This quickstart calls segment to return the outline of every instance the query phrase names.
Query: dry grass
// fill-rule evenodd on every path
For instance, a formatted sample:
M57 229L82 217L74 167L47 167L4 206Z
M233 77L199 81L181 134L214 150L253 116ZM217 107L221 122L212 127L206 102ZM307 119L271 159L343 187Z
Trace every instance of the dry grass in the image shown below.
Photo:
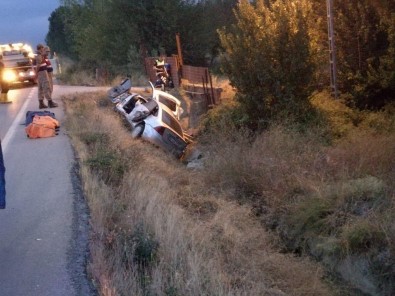
M299 133L292 129L276 126L261 134L246 138L246 131L229 130L229 125L223 124L204 136L206 156L205 162L206 174L205 182L211 188L243 204L253 205L255 212L269 228L280 234L281 243L285 250L299 254L309 254L318 260L322 261L331 272L338 273L352 286L368 294L391 295L395 290L393 283L395 272L392 266L395 262L395 223L392 217L395 210L395 134L391 129L378 132L376 128L368 128L361 122L362 129L354 126L340 138L336 135L337 140L330 146L323 144L320 134ZM345 258L351 262L348 271L340 270ZM371 281L374 288L364 286L363 281ZM337 113L332 115L332 119L342 117ZM392 118L386 126L391 126Z
M66 126L80 160L84 191L90 207L92 228L90 273L98 288L100 295L322 295L334 294L323 280L323 271L317 264L305 258L279 253L275 245L276 240L252 214L252 207L247 203L242 204L233 197L239 188L247 189L251 179L254 191L266 188L265 196L284 191L280 188L291 182L302 182L303 175L296 178L284 176L289 172L289 161L300 164L303 159L295 160L290 156L276 164L282 153L272 147L273 159L266 155L269 144L264 148L254 142L253 149L241 145L225 146L221 150L212 148L210 152L212 164L207 171L198 172L190 171L179 162L162 151L146 143L132 139L122 122L107 105L93 99L101 96L97 94L86 94L79 97L64 97L67 117ZM261 138L263 144L272 141L285 149L287 145L279 143L290 136L283 134L276 140ZM266 154L247 155L253 151L259 151ZM260 178L272 183L263 186ZM273 201L283 198L272 196Z
M60 59L61 69L61 73L57 74L58 82L63 83L70 85L86 85L91 86L106 85L110 85L112 86L117 85L124 79L126 75L122 76L117 76L115 77L108 72L107 74L100 78L96 77L96 73L93 69L88 71L84 68L83 70L78 63L69 58L62 56ZM130 77L133 83L133 86L145 86L149 87L148 78L145 74L133 71ZM115 72L119 73L119 70Z

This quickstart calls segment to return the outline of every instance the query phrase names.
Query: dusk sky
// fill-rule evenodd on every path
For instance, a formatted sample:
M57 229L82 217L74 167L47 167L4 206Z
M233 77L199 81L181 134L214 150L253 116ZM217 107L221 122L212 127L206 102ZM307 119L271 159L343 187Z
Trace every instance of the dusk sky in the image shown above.
M0 44L22 42L30 44L35 50L37 43L45 43L45 38L49 28L49 24L48 19L53 11L60 6L60 0L0 0L1 5L0 12Z

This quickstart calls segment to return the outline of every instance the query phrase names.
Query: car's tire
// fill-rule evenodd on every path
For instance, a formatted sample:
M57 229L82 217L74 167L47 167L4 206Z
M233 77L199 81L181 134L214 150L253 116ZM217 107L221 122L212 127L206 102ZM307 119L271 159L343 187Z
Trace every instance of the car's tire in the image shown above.
M140 138L143 133L144 129L144 124L139 124L135 126L131 132L132 138Z

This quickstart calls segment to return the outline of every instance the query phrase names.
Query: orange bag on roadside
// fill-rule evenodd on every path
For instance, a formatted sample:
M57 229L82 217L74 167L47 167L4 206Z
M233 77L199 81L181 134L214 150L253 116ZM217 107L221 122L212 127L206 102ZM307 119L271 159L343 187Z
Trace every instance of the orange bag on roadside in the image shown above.
M55 119L50 116L41 116L35 115L32 122L28 125L25 129L27 136L28 137L32 139L39 138L52 137L58 134L58 130L60 126L59 122Z

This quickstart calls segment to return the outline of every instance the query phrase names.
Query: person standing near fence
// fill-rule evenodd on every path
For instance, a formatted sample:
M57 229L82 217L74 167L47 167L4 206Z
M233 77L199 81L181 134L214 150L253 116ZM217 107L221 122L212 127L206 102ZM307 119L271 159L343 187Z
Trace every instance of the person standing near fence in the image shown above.
M155 70L157 79L155 82L155 87L159 87L163 84L164 84L166 80L168 75L167 74L165 66L165 55L164 53L160 53L158 58L156 60L155 58L153 69Z
M5 209L6 205L5 196L6 198L5 181L5 169L3 155L1 143L1 138L0 141L0 209Z

